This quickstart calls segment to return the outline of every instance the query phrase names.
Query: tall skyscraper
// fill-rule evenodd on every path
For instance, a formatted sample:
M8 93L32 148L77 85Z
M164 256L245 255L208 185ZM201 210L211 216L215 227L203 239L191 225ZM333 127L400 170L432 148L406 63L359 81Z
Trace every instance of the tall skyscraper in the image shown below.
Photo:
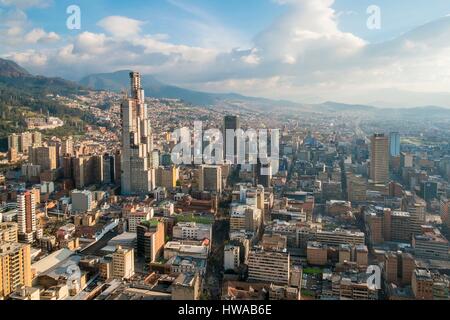
M399 157L400 155L400 134L397 132L391 132L390 135L389 139L390 149L390 153L391 157Z
M35 197L34 193L30 191L25 192L21 193L17 196L18 206L18 214L17 218L18 220L18 224L19 238L23 241L27 243L32 243L36 232L36 218Z
M388 137L383 134L374 134L371 138L370 167L370 178L376 183L384 183L388 182L389 178L389 141Z
M262 164L260 160L258 159L257 163L258 164L254 166L255 172L255 185L261 185L267 188L271 188L272 176L272 165L271 163L267 164Z
M154 189L155 173L152 163L152 157L153 145L150 119L148 117L147 105L145 103L144 91L141 86L141 81L140 74L136 72L130 73L131 83L131 96L122 104L121 113L123 129L122 138L122 158L121 165L122 175L121 182L122 194L127 195L145 195Z
M227 155L226 150L227 152L227 141L226 136L227 130L232 130L237 131L235 130L241 129L240 124L240 118L237 116L228 115L224 117L224 130L223 134L224 152L224 157L225 159ZM237 140L235 137L234 146L234 155L236 158L237 154Z

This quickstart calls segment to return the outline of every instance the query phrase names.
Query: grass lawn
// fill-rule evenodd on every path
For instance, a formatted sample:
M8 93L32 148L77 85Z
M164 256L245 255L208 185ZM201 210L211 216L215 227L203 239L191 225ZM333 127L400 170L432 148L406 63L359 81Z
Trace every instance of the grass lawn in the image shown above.
M321 274L323 273L322 269L318 268L305 268L304 270L303 268L303 273L306 274Z

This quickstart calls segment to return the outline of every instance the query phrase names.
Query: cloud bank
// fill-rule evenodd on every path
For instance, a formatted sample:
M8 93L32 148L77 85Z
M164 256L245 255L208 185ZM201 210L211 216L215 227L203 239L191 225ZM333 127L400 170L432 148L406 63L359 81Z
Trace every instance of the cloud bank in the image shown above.
M121 16L105 17L97 23L100 32L83 31L74 37L64 39L58 34L38 28L30 28L25 12L18 6L2 13L5 18L0 26L3 31L0 40L8 44L8 52L2 52L5 57L10 58L38 73L58 75L76 79L93 72L107 72L128 68L155 75L166 81L201 90L228 92L233 91L245 94L294 100L302 102L317 102L331 100L352 103L376 103L385 105L408 106L420 104L438 104L450 107L448 85L450 78L450 17L445 17L417 28L395 39L383 43L371 44L353 34L340 30L338 20L339 14L332 8L334 0L273 0L286 11L252 39L252 43L245 47L234 48L232 40L227 47L209 42L197 46L173 43L168 35L143 33L143 27L148 22ZM183 8L206 21L213 21L202 12L193 8ZM24 1L21 6L40 5L46 1ZM216 34L211 34L212 38L221 38ZM4 4L9 0L0 0ZM173 0L174 5L181 5Z

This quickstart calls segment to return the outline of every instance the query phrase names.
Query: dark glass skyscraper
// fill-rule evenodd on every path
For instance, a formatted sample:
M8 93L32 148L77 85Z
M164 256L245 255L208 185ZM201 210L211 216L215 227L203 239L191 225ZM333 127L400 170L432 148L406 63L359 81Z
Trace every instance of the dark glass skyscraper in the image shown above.
M224 152L224 156L226 159L226 151L227 141L226 136L227 130L233 130L235 131L241 128L240 123L240 118L237 116L228 115L224 117L224 130L223 134ZM234 146L234 152L235 158L237 155L237 140L235 137Z

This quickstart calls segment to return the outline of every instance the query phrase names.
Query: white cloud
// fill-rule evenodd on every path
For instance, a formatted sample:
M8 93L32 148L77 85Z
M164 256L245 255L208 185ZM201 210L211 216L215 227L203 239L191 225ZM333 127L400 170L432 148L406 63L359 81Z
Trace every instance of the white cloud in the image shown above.
M98 22L98 25L104 29L105 31L113 36L121 38L133 37L141 33L141 28L145 22L121 16L110 16L105 18Z
M217 45L215 41L206 41L200 45L174 44L168 35L152 35L142 31L145 22L125 17L111 16L103 19L97 24L105 31L100 33L84 32L55 49L29 50L10 50L8 56L36 72L64 76L75 79L90 73L115 71L121 69L130 68L157 75L166 81L198 89L226 92L235 91L240 93L308 102L331 100L354 103L366 103L374 101L410 105L424 102L428 96L431 102L443 102L446 96L439 93L447 91L450 80L450 17L446 17L418 28L395 39L383 43L371 44L352 34L339 29L338 20L339 14L332 9L333 0L273 0L286 8L285 12L264 30L254 37L252 43L245 47L235 48L228 45ZM8 34L24 34L34 44L48 38L56 39L58 35L35 29L25 34L26 23L8 24ZM207 26L212 26L210 16L197 8L171 0L174 5L198 18L199 24L205 27L196 29L199 34L207 34ZM216 25L211 37L222 27ZM420 99L410 92L420 93ZM433 94L441 98L433 101ZM223 38L215 36L218 42Z
M39 28L35 28L26 34L24 38L26 42L31 44L40 43L45 43L57 41L60 39L59 35L54 32L45 32L43 29Z
M34 50L28 50L24 52L14 53L13 53L10 58L19 64L24 65L32 65L36 67L44 67L47 65L47 61L48 59L46 54L45 53L37 52Z

